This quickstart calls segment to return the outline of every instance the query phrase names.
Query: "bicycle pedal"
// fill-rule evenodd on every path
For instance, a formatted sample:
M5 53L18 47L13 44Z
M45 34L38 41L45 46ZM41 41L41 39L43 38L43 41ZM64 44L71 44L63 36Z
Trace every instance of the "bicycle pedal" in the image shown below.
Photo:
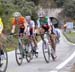
M22 57L18 58L21 59L22 59Z
M2 67L3 63L0 63L0 67Z
M35 52L35 54L38 54L38 52Z

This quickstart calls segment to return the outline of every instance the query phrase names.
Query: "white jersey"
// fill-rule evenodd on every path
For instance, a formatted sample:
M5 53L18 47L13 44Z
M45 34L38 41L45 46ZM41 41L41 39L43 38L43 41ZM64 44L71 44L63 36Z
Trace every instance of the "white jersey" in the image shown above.
M30 35L30 29L35 27L35 23L32 19L29 23L28 21L28 25L26 33L29 35Z
M28 27L32 28L35 27L35 23L32 19L29 23L28 21Z

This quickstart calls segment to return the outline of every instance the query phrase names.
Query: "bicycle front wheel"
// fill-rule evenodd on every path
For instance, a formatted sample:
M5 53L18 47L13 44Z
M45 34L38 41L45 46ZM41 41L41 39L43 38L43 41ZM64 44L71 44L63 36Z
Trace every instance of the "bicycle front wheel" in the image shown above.
M22 47L20 43L19 44L18 46L15 50L15 55L17 64L20 65L22 64L23 58Z
M1 48L0 51L0 72L6 72L6 71L8 64L8 57L7 52L5 47L3 46L2 50Z
M42 45L43 55L46 62L49 63L50 59L50 52L48 43L45 41L43 41Z
M33 57L32 50L32 45L30 43L26 45L26 50L27 54L26 52L26 58L27 62L30 62L31 61Z

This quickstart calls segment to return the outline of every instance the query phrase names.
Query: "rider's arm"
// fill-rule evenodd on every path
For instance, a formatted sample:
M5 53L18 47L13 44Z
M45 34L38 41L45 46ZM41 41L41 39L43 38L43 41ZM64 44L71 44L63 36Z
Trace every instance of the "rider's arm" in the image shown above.
M53 34L55 31L55 30L54 26L51 21L52 20L48 19L48 24L50 28L49 27L49 32L50 30Z
M26 20L24 22L24 28L25 26L24 32L26 32L28 24Z
M51 26L52 24L51 20L48 18L48 25Z
M37 23L37 27L40 28L40 22L38 18Z
M14 18L12 21L12 28L11 33L14 33L15 31L16 24L16 20Z
M33 32L35 32L35 23L36 22L32 21Z
M14 33L15 31L15 27L17 26L13 25L12 28L11 33Z
M50 32L51 30L52 23L50 19L48 17L48 24L50 28L49 29Z

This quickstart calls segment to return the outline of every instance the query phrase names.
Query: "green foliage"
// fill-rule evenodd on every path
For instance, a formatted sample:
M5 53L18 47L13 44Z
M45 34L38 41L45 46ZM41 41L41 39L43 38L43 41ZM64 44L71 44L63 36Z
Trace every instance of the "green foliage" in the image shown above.
M66 2L64 4L64 12L65 16L69 17L73 19L75 19L75 0L66 0Z
M64 4L66 0L54 0L56 3L57 7L63 7Z
M37 5L39 4L39 0L29 0L32 1L36 4L34 5Z
M75 14L74 16L75 12L75 0L54 0L56 3L58 8L61 8L59 7L63 8L63 12L64 16L69 17L73 19L75 19Z
M29 1L25 0L0 0L0 16L4 19L2 19L4 23L4 28L5 26L4 30L8 32L10 32L11 26L11 22L13 15L12 17L13 12L20 11L18 12L22 12L20 13L25 17L27 15L31 15L34 20L37 18L37 8L34 3L33 1L32 3L32 0Z

